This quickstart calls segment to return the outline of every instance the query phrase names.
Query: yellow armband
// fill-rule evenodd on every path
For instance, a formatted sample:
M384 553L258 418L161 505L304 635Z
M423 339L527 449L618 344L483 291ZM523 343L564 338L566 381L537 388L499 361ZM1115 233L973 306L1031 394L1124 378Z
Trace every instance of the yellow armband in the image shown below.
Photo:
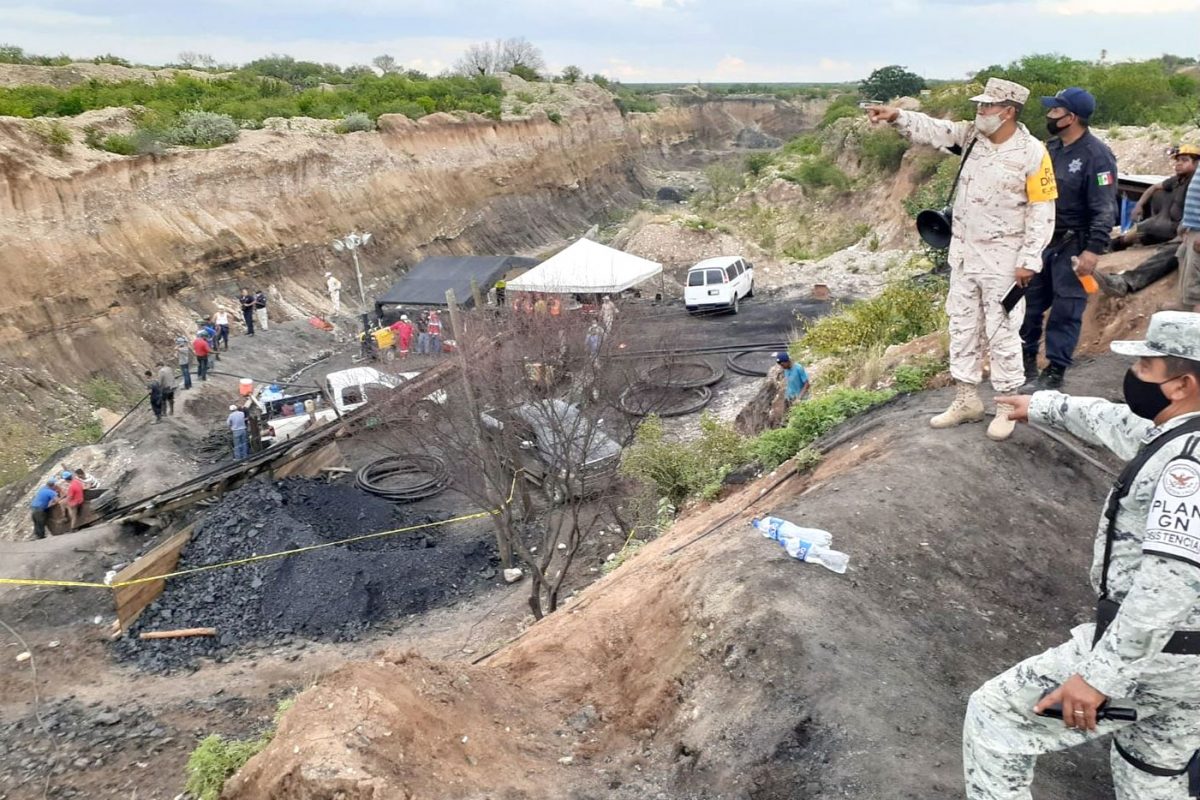
M1052 163L1048 153L1044 152L1038 169L1029 176L1026 183L1028 202L1033 203L1052 201L1058 198L1057 186Z

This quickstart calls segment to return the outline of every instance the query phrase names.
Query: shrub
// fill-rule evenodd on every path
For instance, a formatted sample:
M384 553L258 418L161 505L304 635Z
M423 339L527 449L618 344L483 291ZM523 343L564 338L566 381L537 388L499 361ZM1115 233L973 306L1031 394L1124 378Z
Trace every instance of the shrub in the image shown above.
M807 327L799 345L808 353L816 357L841 356L875 347L902 343L940 329L945 323L943 306L946 284L941 279L922 283L910 281L890 284L876 297L846 306L840 313L819 319Z
M816 188L833 187L839 190L846 190L849 186L849 178L827 157L822 156L806 160L790 173L784 175L785 178L809 188Z
M375 130L376 126L375 122L366 113L360 112L353 112L344 116L335 129L337 133L344 133L370 131Z
M520 91L515 94L516 99L520 102L529 105L536 102L536 97L531 92L525 91Z
M783 145L780 152L790 155L817 155L821 153L822 147L820 138L814 134L805 134L793 138Z
M765 169L773 163L773 156L768 153L754 153L747 156L745 160L745 168L748 173L755 177L759 177Z
M659 496L675 505L696 494L712 499L719 491L723 480L730 471L750 461L751 455L745 439L730 427L719 422L706 411L700 419L701 436L698 440L686 443L665 441L661 420L655 415L649 415L637 429L633 443L624 453L621 468L623 473L651 485Z
M178 124L167 133L167 140L172 144L206 148L217 146L235 141L239 134L238 125L229 115L205 111L184 111L179 116Z
M885 172L894 172L900 167L903 157L909 146L909 141L891 128L875 128L866 133L861 139L861 148L864 159L878 169Z
M839 119L861 116L864 112L858 107L856 99L850 96L843 96L834 101L826 110L818 127L823 129L828 127Z
M30 123L30 131L46 145L52 155L59 159L66 156L66 146L73 142L71 131L61 122L56 120L49 122L38 120Z
M562 120L562 115L560 112L552 110L547 112L547 117L549 121L556 125L561 124Z
M797 404L790 409L786 427L764 432L751 443L749 449L766 468L771 468L796 455L821 436L846 420L893 397L895 393L890 390L874 391L840 388ZM808 454L804 461L811 463L814 455Z

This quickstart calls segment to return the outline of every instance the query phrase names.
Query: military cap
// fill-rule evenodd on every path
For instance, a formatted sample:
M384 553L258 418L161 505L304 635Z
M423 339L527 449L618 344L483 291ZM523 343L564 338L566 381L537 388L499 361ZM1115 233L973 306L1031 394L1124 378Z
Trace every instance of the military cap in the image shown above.
M1121 355L1139 357L1177 357L1192 360L1200 361L1200 314L1180 311L1161 311L1152 315L1145 339L1117 341L1111 342L1111 351Z
M1028 100L1030 93L1029 89L1014 82L998 78L990 78L986 83L983 93L971 98L971 102L986 103L992 103L1011 102L1023 104Z

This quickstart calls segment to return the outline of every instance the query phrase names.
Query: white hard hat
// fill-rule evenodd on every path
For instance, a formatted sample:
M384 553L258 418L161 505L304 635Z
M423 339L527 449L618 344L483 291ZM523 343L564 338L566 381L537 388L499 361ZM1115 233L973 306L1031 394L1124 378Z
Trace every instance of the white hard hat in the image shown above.
M234 404L232 404L228 407L230 411L234 411L238 410L238 406Z
M332 273L328 271L325 274L326 277L328 277L332 275Z

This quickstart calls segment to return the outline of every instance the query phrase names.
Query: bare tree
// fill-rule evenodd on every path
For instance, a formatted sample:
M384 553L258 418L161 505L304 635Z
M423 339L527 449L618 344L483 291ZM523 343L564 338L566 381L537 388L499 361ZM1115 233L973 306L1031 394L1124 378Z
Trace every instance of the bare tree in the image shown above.
M471 44L455 64L453 71L457 74L466 75L489 75L499 72L508 72L534 78L546 70L545 61L540 49L522 37Z
M187 67L194 67L211 68L217 65L216 59L210 54L194 52L195 51L183 51L178 56L179 63Z
M373 66L383 75L398 73L402 71L400 66L397 63L394 57L388 54L382 54L372 59Z
M461 314L463 330L453 333L460 379L450 383L438 402L426 400L403 407L381 406L384 433L379 442L393 451L438 455L446 461L455 489L481 508L495 511L489 516L503 568L519 563L529 578L529 607L537 619L557 609L571 568L582 546L610 519L625 490L617 471L622 443L630 428L616 408L616 396L633 378L637 363L613 358L616 336L605 331L592 313L564 309L559 296L528 301L513 297L517 310L486 307Z

